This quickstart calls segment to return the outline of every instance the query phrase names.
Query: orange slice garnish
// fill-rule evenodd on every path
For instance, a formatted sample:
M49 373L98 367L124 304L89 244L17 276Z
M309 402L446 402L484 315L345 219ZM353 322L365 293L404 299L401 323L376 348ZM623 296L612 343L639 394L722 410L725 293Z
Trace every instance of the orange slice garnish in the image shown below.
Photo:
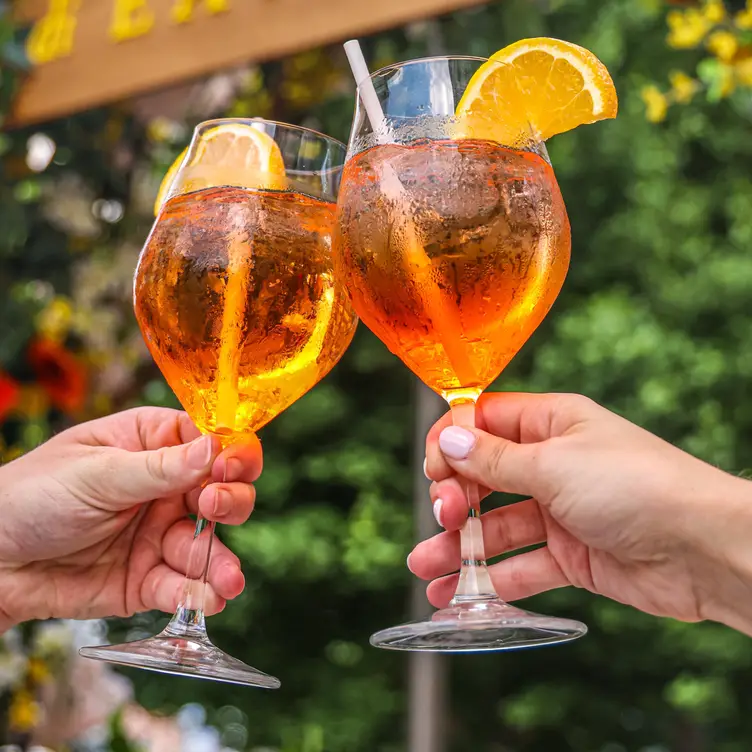
M283 190L286 186L284 162L279 148L273 138L249 124L232 122L218 125L204 134L188 164L183 165L188 149L184 150L172 164L162 181L154 207L154 214L158 213L165 199L170 195L225 185L253 189Z
M587 50L571 43L549 38L533 38L519 41L497 52L476 71L456 109L456 137L494 140L506 146L520 146L533 141L542 141L581 125L615 117L618 109L618 100L613 82L606 68L597 57Z

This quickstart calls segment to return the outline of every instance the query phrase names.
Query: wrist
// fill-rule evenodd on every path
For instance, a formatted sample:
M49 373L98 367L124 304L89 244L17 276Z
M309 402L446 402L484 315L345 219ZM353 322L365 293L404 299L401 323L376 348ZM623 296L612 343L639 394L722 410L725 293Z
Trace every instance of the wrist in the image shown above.
M4 587L0 588L0 637L17 624L11 617L7 609L7 605L4 601L4 594L9 591L7 580L7 573L5 573L2 560L0 563L0 582L4 583ZM10 485L8 477L9 469L8 465L0 465L0 515L4 517L8 516L4 507L8 500L9 495L8 490ZM0 536L6 535L4 529L0 525Z
M698 550L700 554L693 577L698 584L697 595L702 617L725 625L752 636L752 482L717 470L717 476L695 508Z
M0 636L30 618L19 612L18 593L37 590L22 578L17 575L24 565L13 562L14 554L22 554L17 521L34 497L19 481L27 471L23 469L24 457L0 467ZM17 503L19 498L24 500L22 505Z
M0 637L17 625L17 622L11 618L9 614L3 609L2 604L0 604Z
M7 632L19 623L18 619L13 617L6 596L12 589L11 580L12 575L7 572L2 562L0 562L0 581L4 586L0 591L0 636Z

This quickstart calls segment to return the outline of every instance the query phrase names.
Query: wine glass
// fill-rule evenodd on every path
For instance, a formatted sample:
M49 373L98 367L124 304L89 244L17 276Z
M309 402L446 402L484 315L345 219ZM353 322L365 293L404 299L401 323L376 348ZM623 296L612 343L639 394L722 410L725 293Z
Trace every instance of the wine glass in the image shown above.
M475 402L538 327L557 297L567 273L570 255L570 230L566 210L543 143L529 143L522 147L465 138L455 109L474 74L487 60L469 57L437 57L388 66L361 81L338 202L338 220L334 240L335 271L343 281L359 318L426 384L448 401L455 425L475 426ZM588 631L580 622L534 614L505 603L496 593L485 562L478 485L463 480L469 516L461 532L461 566L457 591L449 606L425 620L382 630L371 637L372 645L392 649L434 651L492 651L545 645L575 639Z
M203 433L216 435L225 447L254 433L307 392L335 366L352 339L358 319L333 276L331 246L336 200L346 148L340 142L305 128L260 119L210 121L199 125L165 198L139 260L134 283L134 312L150 352L189 416ZM279 688L279 680L252 668L215 647L207 637L203 606L214 524L199 517L187 565L184 592L176 613L160 635L119 645L82 648L82 656L164 672L269 688Z

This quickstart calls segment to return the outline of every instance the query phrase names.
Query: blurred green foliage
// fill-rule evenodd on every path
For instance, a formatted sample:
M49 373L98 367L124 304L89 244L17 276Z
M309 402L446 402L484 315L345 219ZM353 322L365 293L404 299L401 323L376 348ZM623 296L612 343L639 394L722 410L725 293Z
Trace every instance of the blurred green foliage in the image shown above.
M612 71L620 98L619 118L559 136L548 145L573 226L573 260L566 286L552 313L501 379L497 388L582 392L707 460L730 470L750 465L752 452L752 348L752 154L748 100L698 101L671 110L661 125L648 123L639 92L647 82L667 77L678 54L665 46L664 6L648 0L506 0L366 40L371 65L442 52L486 55L521 37L545 35L567 39L593 50ZM186 702L202 702L231 749L295 752L405 751L406 659L368 647L369 633L407 618L409 577L403 563L411 545L411 408L414 379L362 326L349 352L327 380L264 430L265 465L252 522L221 534L243 558L247 591L209 624L215 643L251 664L282 677L283 690L272 693L130 671L140 703L168 713ZM751 644L747 638L714 624L688 625L647 616L579 591L558 591L532 600L531 609L586 620L591 634L569 647L507 655L451 658L451 708L447 723L451 752L704 752L747 752L752 735ZM58 144L57 158L43 175L8 173L8 155L23 156L29 131L5 135L0 205L1 366L20 380L25 373L20 354L33 329L36 299L17 292L40 278L65 295L70 291L70 253L106 255L121 241L142 242L150 220L128 204L128 174L112 156L123 146L149 154L154 172L162 170L183 144L155 143L120 110L84 114L44 129ZM263 66L262 75L233 106L231 114L258 114L309 124L346 140L353 106L342 59L325 51ZM102 227L95 239L74 238L49 225L37 200L46 183L72 169L82 176L93 195L124 201L123 221ZM137 386L110 406L174 401L153 367L140 368ZM152 632L165 618L148 614L112 627L111 638ZM22 432L23 420L6 429L6 443ZM121 308L122 326L132 326L125 301ZM42 428L58 425L53 414Z

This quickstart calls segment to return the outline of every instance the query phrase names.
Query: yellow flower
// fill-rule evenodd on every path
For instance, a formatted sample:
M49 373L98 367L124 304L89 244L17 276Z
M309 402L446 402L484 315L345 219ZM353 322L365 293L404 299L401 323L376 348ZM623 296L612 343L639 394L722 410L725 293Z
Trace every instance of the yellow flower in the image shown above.
M708 21L713 24L717 24L724 20L725 16L725 7L722 0L706 0L705 4L702 9L702 13L707 20Z
M691 8L685 11L674 10L667 14L667 23L669 27L669 33L667 37L668 46L679 49L694 48L702 41L713 25L699 10Z
M692 99L698 88L698 82L683 72L679 71L673 71L669 76L674 101L681 104L688 103Z
M37 657L33 657L29 659L27 666L27 676L29 680L35 684L40 684L45 682L49 679L51 675L47 665L43 659Z
M726 31L716 31L709 36L707 42L708 49L722 61L727 62L731 60L737 52L738 46L738 42L737 38L732 32Z
M69 330L73 313L72 307L70 301L66 298L62 296L55 296L48 304L38 315L36 321L37 332L45 338L59 343L64 340Z
M641 95L646 107L646 117L651 122L660 122L665 119L668 108L668 98L654 85L649 85L642 88Z
M722 81L720 89L720 97L724 98L730 95L735 90L737 81L734 72L734 68L725 64L722 69Z
M736 80L743 86L752 87L752 56L749 56L736 62L734 68Z
M734 21L738 29L745 30L752 30L752 0L748 0L745 9L736 14Z
M25 733L33 730L39 721L40 715L40 709L38 704L28 690L24 689L18 689L13 695L8 712L8 721L10 729L16 732Z

